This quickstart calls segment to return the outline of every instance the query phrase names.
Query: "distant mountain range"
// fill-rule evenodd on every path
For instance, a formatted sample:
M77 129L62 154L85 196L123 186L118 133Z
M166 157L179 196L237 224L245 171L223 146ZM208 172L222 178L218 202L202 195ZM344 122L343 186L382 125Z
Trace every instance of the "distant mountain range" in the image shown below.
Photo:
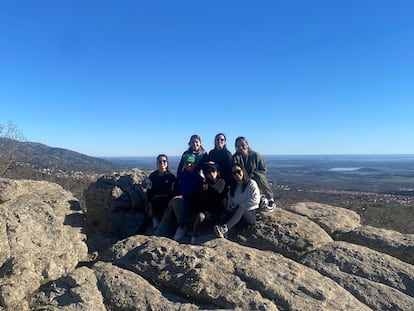
M100 173L112 172L118 168L118 165L108 160L89 156L66 149L51 147L40 143L32 142L22 142L7 138L0 137L0 163L4 166L6 163L21 166L26 166L38 171L44 171L44 170L56 172L57 171L67 172Z

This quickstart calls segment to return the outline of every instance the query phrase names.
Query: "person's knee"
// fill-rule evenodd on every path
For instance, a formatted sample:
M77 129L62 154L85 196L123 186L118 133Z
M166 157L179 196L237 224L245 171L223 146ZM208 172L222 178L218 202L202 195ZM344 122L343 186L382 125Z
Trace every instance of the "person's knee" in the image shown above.
M177 208L181 208L181 207L183 204L183 200L178 198L176 198L171 201L171 206L173 210L176 210Z
M198 215L198 219L201 224L204 220L205 220L206 216L204 213L200 212Z

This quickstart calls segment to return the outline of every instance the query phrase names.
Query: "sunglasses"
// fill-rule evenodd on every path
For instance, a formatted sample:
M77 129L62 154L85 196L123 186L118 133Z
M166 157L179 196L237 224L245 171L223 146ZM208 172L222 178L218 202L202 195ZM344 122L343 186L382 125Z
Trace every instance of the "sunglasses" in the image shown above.
M217 138L216 141L225 141L225 139L221 138Z
M165 160L159 160L158 163L166 163L169 161Z
M242 172L242 170L238 169L240 170L236 170L232 171L232 174L235 175L239 175L240 176Z

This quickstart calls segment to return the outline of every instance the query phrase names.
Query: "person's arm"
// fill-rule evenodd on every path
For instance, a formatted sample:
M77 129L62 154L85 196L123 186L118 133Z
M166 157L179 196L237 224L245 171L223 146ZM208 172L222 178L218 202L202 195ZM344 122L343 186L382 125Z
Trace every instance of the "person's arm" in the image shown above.
M184 164L183 162L184 156L186 153L187 152L184 152L181 157L177 170L177 178L178 176L181 172L183 170Z
M245 190L245 198L246 198L244 202L243 207L246 207L248 209L255 207L259 207L258 206L260 202L260 191L257 184L254 180L250 180Z
M236 203L233 202L233 199L230 194L230 191L228 191L227 195L227 199L225 203L226 203L225 206L224 206L227 211L232 212L233 212L236 207Z
M218 193L218 194L222 194L225 188L226 183L225 183L224 179L220 178L215 182L217 183L213 184L208 184L209 188L214 189L212 190Z

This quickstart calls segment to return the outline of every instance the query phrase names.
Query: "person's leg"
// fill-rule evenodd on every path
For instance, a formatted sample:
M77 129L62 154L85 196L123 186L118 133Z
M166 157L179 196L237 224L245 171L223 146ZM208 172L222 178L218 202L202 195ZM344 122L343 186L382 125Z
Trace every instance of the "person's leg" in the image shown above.
M274 195L266 177L264 174L255 174L253 178L256 182L257 183L261 193L269 200L270 200L274 199Z
M177 219L178 226L175 234L174 235L173 239L177 241L181 240L185 235L187 231L187 224L191 221L192 215L191 204L187 201L183 199L178 199L178 198L172 200L173 213L174 213Z
M244 208L240 206L236 208L233 214L229 220L228 220L226 225L227 225L228 230L229 230L237 224L241 219L245 212L245 208Z
M256 210L248 210L246 209L243 214L243 220L249 225L251 225L255 223L256 221Z
M179 226L183 226L187 224L190 218L191 208L191 207L190 203L183 199L180 199L176 198L178 199L173 199L171 203L173 212L175 214Z
M154 234L155 236L166 237L172 235L175 231L175 229L177 225L175 216L172 212L172 208L167 208L165 211L161 221Z
M169 200L166 198L157 198L153 200L152 204L153 214L153 219L154 217L156 218L160 220L161 220L162 217L168 205Z
M258 174L253 177L254 179L257 183L261 193L265 196L261 200L260 208L264 209L266 211L271 212L275 209L276 205L275 203L273 191L272 190L265 175L263 174Z
M193 237L197 237L199 232L201 223L205 220L206 217L204 213L203 212L199 212L196 216L193 227L192 234Z

